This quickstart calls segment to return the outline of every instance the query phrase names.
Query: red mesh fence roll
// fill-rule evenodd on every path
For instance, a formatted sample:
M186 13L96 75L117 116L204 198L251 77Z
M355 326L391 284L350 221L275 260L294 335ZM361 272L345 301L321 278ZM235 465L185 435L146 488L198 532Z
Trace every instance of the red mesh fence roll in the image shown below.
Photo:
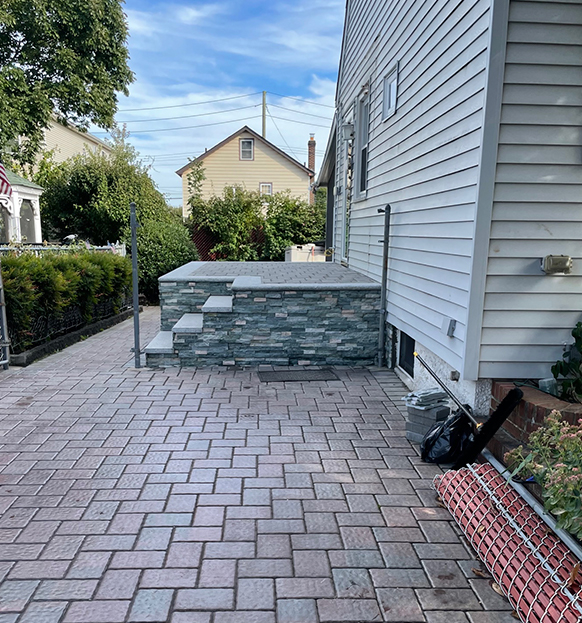
M580 623L582 619L582 587L578 571L580 562L534 511L490 464L486 463L448 472L435 478L434 485L441 498L477 553L524 623Z

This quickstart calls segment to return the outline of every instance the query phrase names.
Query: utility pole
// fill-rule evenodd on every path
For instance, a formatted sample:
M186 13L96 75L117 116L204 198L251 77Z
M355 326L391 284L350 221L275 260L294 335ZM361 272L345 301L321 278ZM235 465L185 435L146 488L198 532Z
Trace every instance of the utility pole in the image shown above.
M262 137L266 139L267 131L267 92L263 90L262 97Z

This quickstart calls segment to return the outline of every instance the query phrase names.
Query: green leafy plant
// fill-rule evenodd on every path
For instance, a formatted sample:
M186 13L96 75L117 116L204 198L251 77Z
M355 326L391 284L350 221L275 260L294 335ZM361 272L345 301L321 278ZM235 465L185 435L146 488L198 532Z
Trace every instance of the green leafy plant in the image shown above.
M138 264L140 287L140 292L151 302L155 302L159 299L158 284L158 277L188 262L198 259L196 248L190 237L189 233L181 221L175 222L146 222L137 230L138 254L139 260Z
M237 261L259 260L261 253L261 248L257 243L256 232L264 228L264 217L262 213L263 200L258 193L245 191L242 187L226 187L222 196L213 196L207 201L202 200L199 195L191 198L189 202L191 213L189 224L193 228L203 228L210 232L218 243L209 251L218 259Z
M0 155L8 155L17 162L30 164L34 163L42 142L44 129L48 127L53 116L62 122L86 128L92 123L105 128L111 128L116 110L118 93L128 94L128 85L135 79L128 66L127 36L128 32L127 21L120 0L50 0L0 0Z
M564 354L562 360L557 361L552 367L551 371L555 379L558 380L561 391L561 398L570 402L582 402L582 322L578 322L576 326L572 331L572 335L574 339L574 344Z
M188 231L176 210L168 206L163 196L158 190L134 148L127 143L127 134L123 129L114 133L113 154L87 153L74 157L61 164L56 164L49 155L42 160L35 179L45 190L41 198L41 210L44 229L50 238L62 239L65 235L74 234L99 245L120 240L130 243L130 202L136 202L139 225L138 231L138 257L140 281L140 290L150 302L156 302L159 298L157 281L159 276L187 262L199 258Z
M93 319L96 305L103 300L110 301L114 313L119 311L121 304L129 294L131 286L131 265L130 260L110 253L92 253L86 252L59 254L47 253L39 257L31 253L2 256L1 267L5 292L7 317L10 333L15 341L15 352L19 352L36 343L34 327L41 320L46 321L58 319L70 309L78 309L87 324Z
M199 193L192 196L189 202L191 213L189 224L193 232L202 228L211 234L216 243L209 252L217 259L236 261L262 260L273 261L280 261L284 259L285 249L291 245L317 242L323 238L325 230L325 213L320 203L311 205L286 193L278 193L272 196L262 196L257 192L250 192L239 187L225 188L222 197L214 196L207 200L203 200Z
M508 469L524 478L533 477L537 483L541 485L545 509L556 517L558 527L568 531L578 538L582 539L582 418L575 424L566 423L558 411L552 411L545 420L544 425L531 434L529 440L529 452L520 446L504 456Z

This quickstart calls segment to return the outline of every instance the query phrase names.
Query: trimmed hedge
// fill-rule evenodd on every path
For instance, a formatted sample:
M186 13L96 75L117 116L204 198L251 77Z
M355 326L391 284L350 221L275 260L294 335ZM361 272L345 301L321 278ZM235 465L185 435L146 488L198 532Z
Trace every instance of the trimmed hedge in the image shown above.
M14 352L20 352L40 341L35 329L41 320L48 325L62 317L66 313L74 309L84 323L88 324L93 320L96 306L103 302L111 303L113 313L117 313L131 291L131 263L129 259L110 253L79 252L67 254L46 254L39 257L33 254L11 255L1 257L2 277L4 284L8 325Z

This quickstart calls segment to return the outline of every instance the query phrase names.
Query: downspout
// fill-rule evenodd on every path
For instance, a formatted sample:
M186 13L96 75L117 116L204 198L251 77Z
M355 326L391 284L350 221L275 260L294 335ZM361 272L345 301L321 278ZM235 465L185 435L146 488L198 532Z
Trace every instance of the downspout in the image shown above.
M379 324L379 336L378 345L377 364L380 368L384 365L385 355L386 327L387 297L387 285L388 263L390 228L391 207L388 203L385 208L378 208L378 213L384 213L384 235L383 240L378 241L383 244L381 295L381 300ZM394 367L394 362L390 361L390 367Z

